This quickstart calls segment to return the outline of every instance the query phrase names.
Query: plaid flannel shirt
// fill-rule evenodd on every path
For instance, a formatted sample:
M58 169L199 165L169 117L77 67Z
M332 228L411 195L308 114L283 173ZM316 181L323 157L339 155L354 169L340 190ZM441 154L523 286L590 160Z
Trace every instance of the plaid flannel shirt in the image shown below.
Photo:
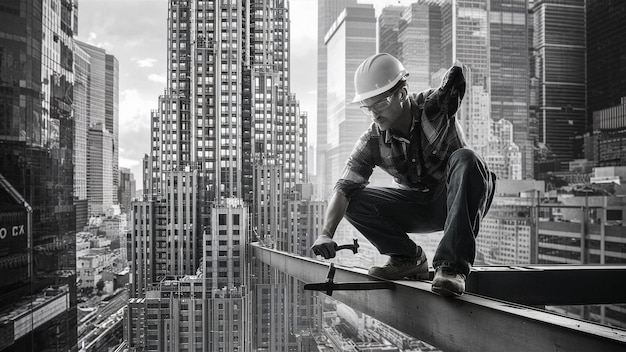
M445 184L447 162L451 154L456 150L466 146L462 131L455 118L455 114L464 95L465 81L460 67L454 66L446 72L441 88L428 90L409 96L413 121L410 138L406 139L394 134L392 130L380 131L375 122L361 135L354 148L334 189L349 198L353 192L366 186L374 168L378 166L392 176L400 188L438 192Z

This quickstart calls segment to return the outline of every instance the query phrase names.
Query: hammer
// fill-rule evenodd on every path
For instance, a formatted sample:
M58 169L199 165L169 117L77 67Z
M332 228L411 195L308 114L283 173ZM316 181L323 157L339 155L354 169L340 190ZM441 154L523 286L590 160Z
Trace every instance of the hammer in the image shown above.
M353 251L354 254L358 253L359 244L358 243L357 239L353 239L353 244L339 245L336 246L335 249L337 251L345 249L349 249Z

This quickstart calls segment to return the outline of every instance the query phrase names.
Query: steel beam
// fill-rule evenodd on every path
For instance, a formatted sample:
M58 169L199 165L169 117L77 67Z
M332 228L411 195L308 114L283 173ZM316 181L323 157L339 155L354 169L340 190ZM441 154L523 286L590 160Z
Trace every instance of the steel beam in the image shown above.
M531 265L514 267L494 266L475 267L468 278L466 290L479 295L527 305L572 305L615 304L626 303L626 265Z
M607 327L550 313L522 305L483 297L469 293L457 298L445 298L430 292L430 282L416 281L395 281L395 288L391 290L333 291L333 298L349 306L397 329L446 351L481 351L485 352L520 351L626 351L626 331ZM253 254L257 259L306 283L321 282L325 280L330 264L290 254L252 244ZM336 266L335 279L339 282L373 280L364 269Z

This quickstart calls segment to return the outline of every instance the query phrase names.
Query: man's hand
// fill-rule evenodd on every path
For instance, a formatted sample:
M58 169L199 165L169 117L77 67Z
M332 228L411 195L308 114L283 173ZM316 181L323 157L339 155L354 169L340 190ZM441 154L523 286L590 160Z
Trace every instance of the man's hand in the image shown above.
M333 258L336 256L336 251L337 245L335 241L333 241L331 237L325 234L322 234L317 238L312 247L313 252L317 255L320 255L326 259Z

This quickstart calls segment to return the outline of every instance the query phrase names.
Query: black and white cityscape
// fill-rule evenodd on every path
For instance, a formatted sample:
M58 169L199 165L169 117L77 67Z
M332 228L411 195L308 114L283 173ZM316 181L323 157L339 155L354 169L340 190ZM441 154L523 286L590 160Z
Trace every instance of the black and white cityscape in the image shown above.
M0 13L0 351L116 351L290 352L540 351L545 340L558 347L561 338L605 351L626 348L626 83L626 1L614 0L419 0L413 1L299 0L1 0ZM313 254L310 248L322 230L329 199L358 138L372 122L352 101L354 72L364 59L378 52L390 53L405 64L411 93L439 86L447 69L459 61L466 75L467 91L456 116L470 148L478 151L498 178L495 198L476 238L476 260L466 296L446 300L422 289L419 282L401 289L429 299L410 301L400 294L376 297L377 291L351 291L352 299L367 302L367 313L327 292L305 290L302 276L315 265L333 265L357 273L387 260L347 221L340 222L335 239L340 243L360 242L358 252L342 251L329 261ZM100 44L80 16L94 18L95 8L125 4L137 19L126 30L142 25L142 7L163 7L157 48L165 71L151 81L161 85L150 104L134 104L146 132L126 131L129 104L121 104L122 86L132 70L115 50L125 43ZM296 29L316 38L309 46L314 64L303 69L294 58ZM443 233L409 234L432 259ZM524 291L517 296L499 289L485 293L494 285L514 285L521 272L529 274ZM582 293L546 291L552 282L590 287ZM410 324L398 317L418 310L443 316L413 316L424 323ZM391 188L391 177L376 170L369 183ZM266 257L305 258L300 265L288 266ZM505 316L499 302L510 301L524 306ZM508 346L495 345L507 330L516 330ZM487 335L474 318L503 330ZM304 5L314 9L305 19L292 15ZM144 153L127 153L130 143L141 145ZM301 91L305 80L315 93ZM445 332L463 326L456 337ZM400 297L382 306L383 297Z

